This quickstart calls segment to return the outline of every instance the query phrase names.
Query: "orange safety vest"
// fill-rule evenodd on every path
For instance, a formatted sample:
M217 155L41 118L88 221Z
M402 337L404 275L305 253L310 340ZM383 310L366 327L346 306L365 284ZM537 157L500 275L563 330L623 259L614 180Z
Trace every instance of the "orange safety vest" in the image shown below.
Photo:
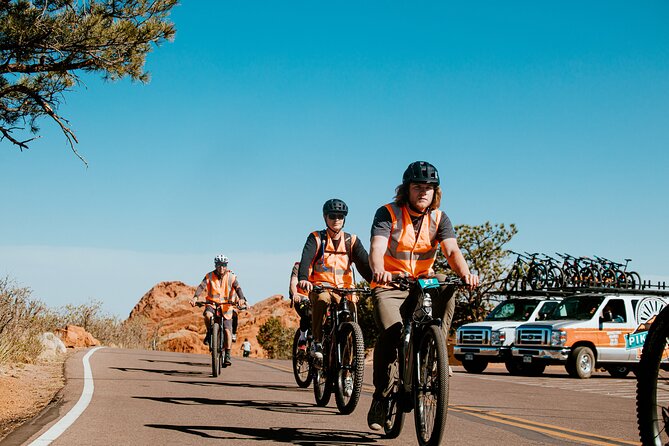
M435 239L441 218L443 214L439 209L424 215L418 234L416 234L407 205L400 207L392 203L386 205L392 219L392 228L388 243L388 247L384 256L384 269L392 274L407 273L413 278L427 276L432 267L435 260L439 244Z
M311 269L309 277L309 281L315 284L325 284L336 287L343 287L348 288L352 287L354 281L351 266L350 252L347 252L346 233L343 234L337 249L335 249L331 237L326 233L326 244L322 247L320 231L316 231L312 233L316 239L317 243L317 257L320 250L322 255L314 262L312 261ZM350 246L354 246L357 239L355 235L350 235L351 239Z
M219 278L218 274L214 271L210 272L205 276L206 286L206 301L222 304L220 309L227 320L232 316L232 303L237 300L234 299L235 291L232 287L236 279L236 275L227 269L223 276Z

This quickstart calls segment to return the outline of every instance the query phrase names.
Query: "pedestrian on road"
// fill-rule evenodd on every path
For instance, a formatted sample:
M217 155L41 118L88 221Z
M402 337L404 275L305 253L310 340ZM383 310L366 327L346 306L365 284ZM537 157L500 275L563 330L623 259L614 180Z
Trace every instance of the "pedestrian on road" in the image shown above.
M249 338L245 338L244 342L242 344L243 357L248 357L250 356L251 348L251 344L248 339Z

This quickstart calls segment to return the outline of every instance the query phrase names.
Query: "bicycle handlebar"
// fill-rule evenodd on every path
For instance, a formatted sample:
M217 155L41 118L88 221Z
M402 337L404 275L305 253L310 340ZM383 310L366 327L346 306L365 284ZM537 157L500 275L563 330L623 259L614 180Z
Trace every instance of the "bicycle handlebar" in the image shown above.
M328 285L314 285L313 287L314 291L318 291L327 290L334 291L342 294L363 293L369 293L372 291L368 288L345 288L335 287Z
M219 306L226 304L227 303L222 303L203 301L196 301L194 306L200 307L204 306L208 304L210 305ZM248 306L246 305L239 305L235 303L231 303L229 304L234 306L238 309L242 311L243 311L247 310Z

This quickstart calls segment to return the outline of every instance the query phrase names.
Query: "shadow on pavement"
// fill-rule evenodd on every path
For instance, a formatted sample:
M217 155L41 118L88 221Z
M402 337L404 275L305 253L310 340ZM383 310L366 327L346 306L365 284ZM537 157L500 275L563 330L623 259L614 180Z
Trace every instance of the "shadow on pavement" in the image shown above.
M280 385L264 383L256 384L241 382L230 382L216 381L216 378L212 378L212 381L170 381L171 383L196 385L203 386L218 386L242 388L258 388L276 390L287 390L291 391L304 390L295 385Z
M262 429L264 428L249 428L234 426L183 426L159 424L146 424L147 427L177 431L206 438L225 440L248 440L269 441L309 446L375 443L382 438L376 434L351 431L298 428L281 427Z
M135 368L117 367L110 367L110 369L122 371L127 372L144 372L157 373L166 375L171 376L197 376L199 377L207 374L206 372L190 371L171 370L155 369Z
M254 408L265 411L287 413L319 415L336 414L337 412L335 408L318 407L312 404L281 401L228 400L222 399L191 397L145 397L135 396L134 399L153 401L181 405L201 405L228 406L250 408Z
M181 365L193 366L197 367L204 366L210 366L210 362L201 362L179 361L158 360L150 359L141 359L141 361L152 363L165 363Z

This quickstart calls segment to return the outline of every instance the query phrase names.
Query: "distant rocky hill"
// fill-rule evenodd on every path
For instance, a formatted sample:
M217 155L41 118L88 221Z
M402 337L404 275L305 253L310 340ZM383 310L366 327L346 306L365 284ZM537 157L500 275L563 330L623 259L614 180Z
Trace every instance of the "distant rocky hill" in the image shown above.
M203 343L205 331L201 307L191 307L190 302L196 288L178 281L159 283L149 290L139 301L130 314L129 319L145 317L147 330L157 350L194 353L209 353L208 349ZM247 311L240 311L237 343L233 344L232 355L241 355L241 344L246 337L252 344L252 357L266 357L266 353L259 345L256 338L259 328L271 317L278 317L284 326L294 328L299 325L299 319L289 301L280 295L274 295L249 307Z

